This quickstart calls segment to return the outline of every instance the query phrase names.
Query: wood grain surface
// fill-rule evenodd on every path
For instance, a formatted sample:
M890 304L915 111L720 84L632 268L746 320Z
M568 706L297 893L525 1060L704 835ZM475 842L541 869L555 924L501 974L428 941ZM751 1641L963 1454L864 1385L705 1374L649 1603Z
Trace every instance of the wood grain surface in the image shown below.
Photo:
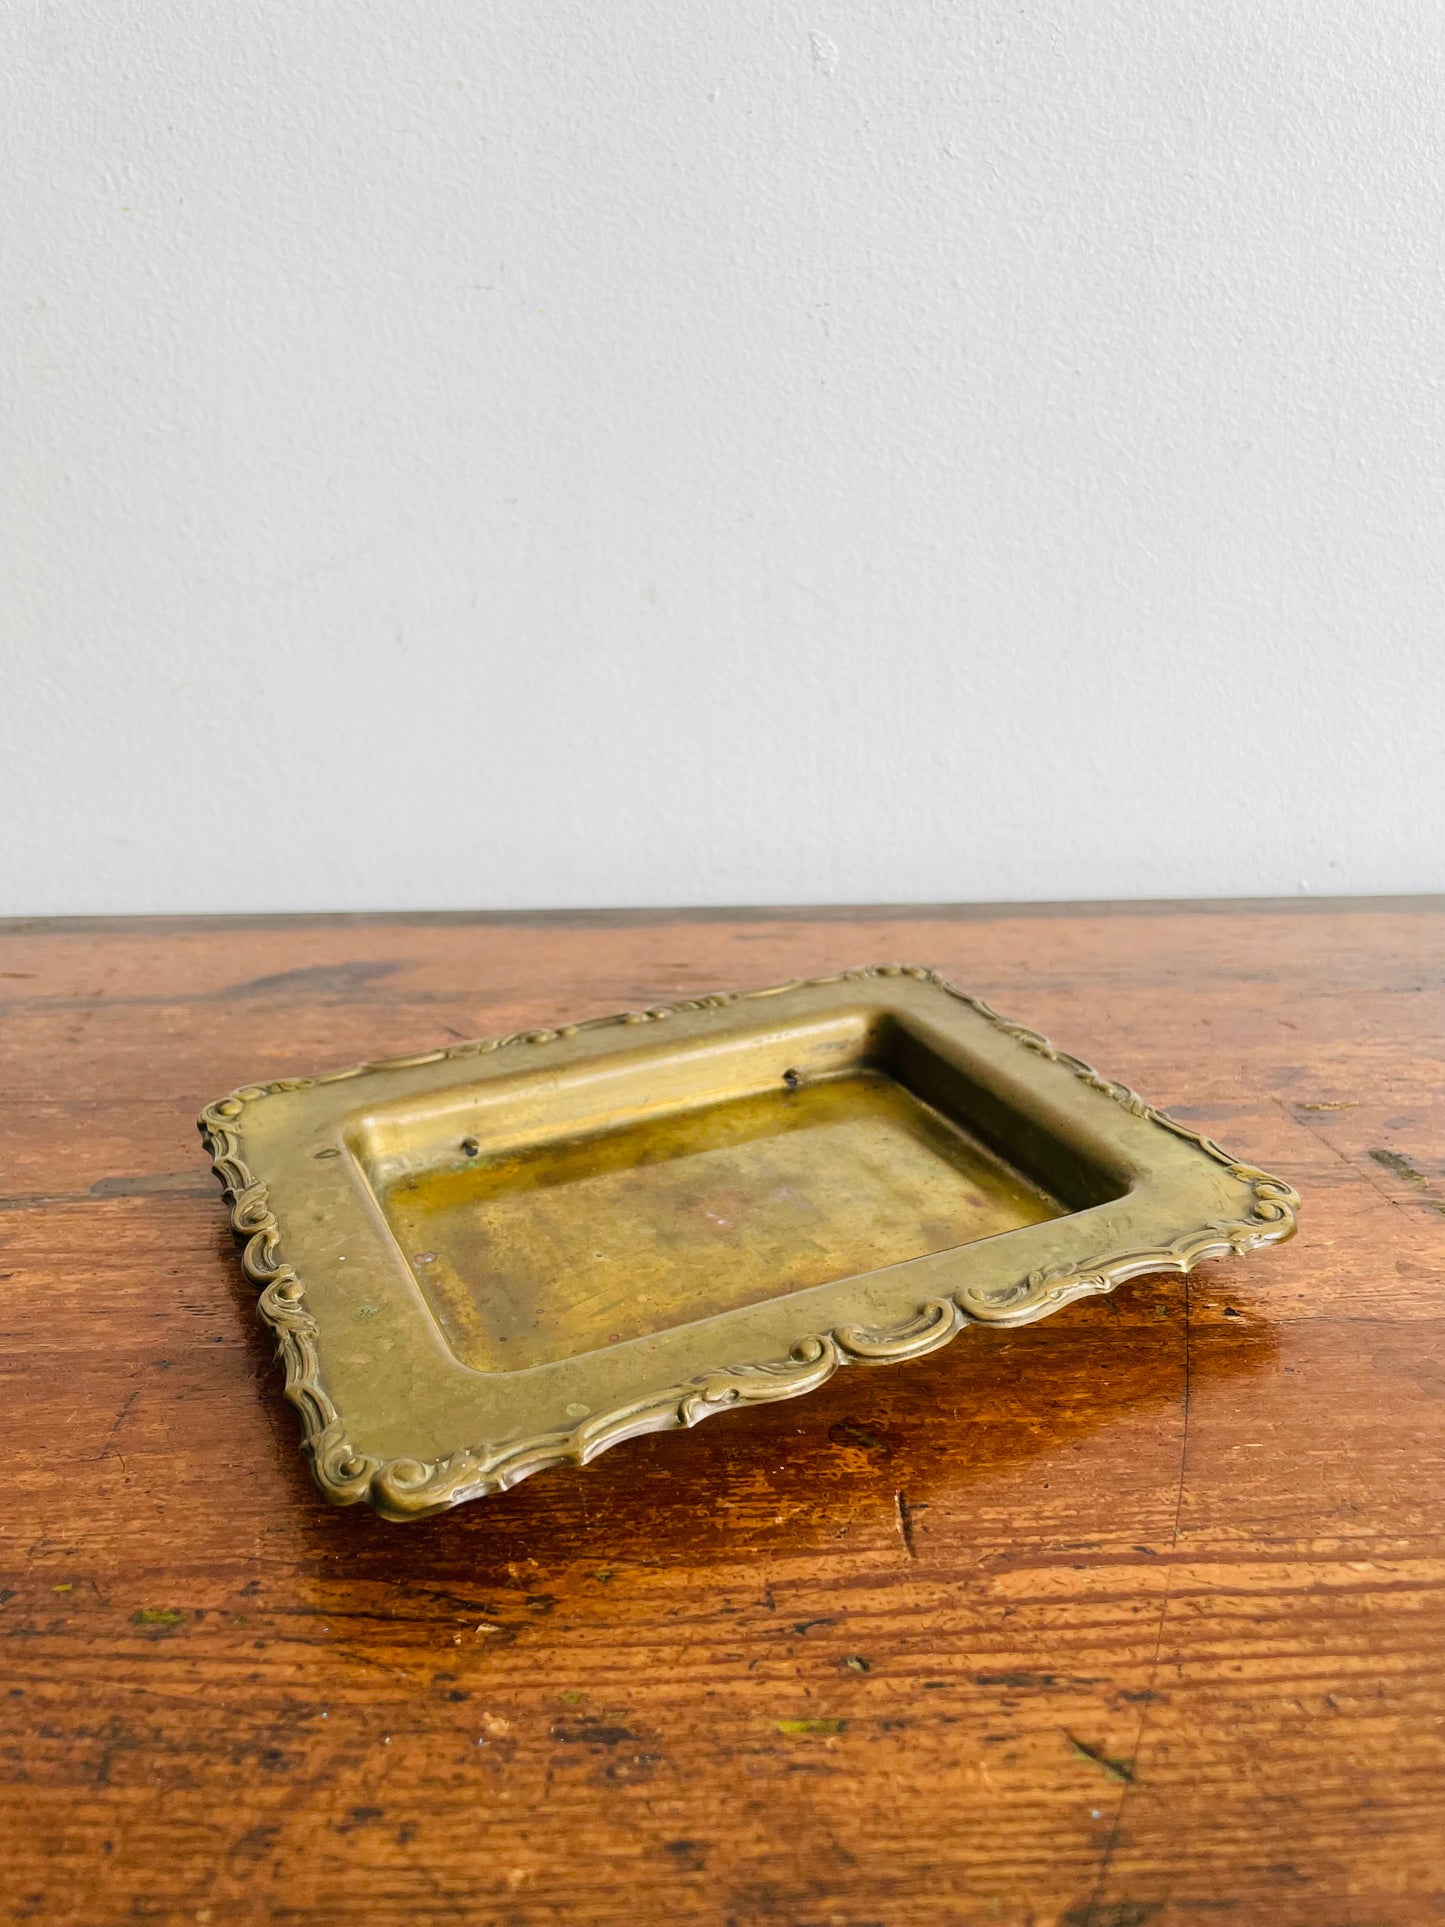
M1351 1927L1445 1920L1445 906L1417 903L587 917L16 923L0 927L0 1287L4 1326L0 1909L14 1921L623 1927L1180 1927L1205 1921ZM192 1118L231 1086L491 1032L890 958L933 965L1303 1192L1302 1235L1283 1249L1136 1284L1017 1333L977 1331L911 1366L841 1374L817 1395L619 1447L586 1471L544 1473L510 1493L407 1528L323 1506L310 1486Z

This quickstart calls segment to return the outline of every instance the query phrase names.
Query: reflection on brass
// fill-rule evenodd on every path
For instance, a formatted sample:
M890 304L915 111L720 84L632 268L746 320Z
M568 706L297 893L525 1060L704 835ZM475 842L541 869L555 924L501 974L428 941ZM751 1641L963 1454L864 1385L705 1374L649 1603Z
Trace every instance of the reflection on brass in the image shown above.
M726 994L240 1090L203 1111L200 1124L284 1364L318 1485L336 1503L367 1499L388 1518L409 1519L505 1488L545 1466L585 1461L631 1435L694 1423L727 1407L793 1396L819 1386L841 1366L899 1361L936 1349L969 1323L1020 1324L1135 1275L1282 1241L1295 1231L1297 1194L922 968L884 965L757 992Z

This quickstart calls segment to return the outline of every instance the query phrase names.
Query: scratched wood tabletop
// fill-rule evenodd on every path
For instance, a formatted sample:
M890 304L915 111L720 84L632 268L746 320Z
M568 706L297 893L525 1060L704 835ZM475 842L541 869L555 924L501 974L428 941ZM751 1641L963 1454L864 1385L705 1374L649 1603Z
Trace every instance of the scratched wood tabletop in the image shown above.
M31 922L0 926L0 1288L5 1332L0 1907L14 1921L621 1927L1145 1927L1225 1920L1282 1927L1386 1927L1445 1918L1445 903L1422 899L1354 903L582 916ZM931 964L1303 1192L1302 1234L1285 1248L1134 1284L1018 1332L977 1330L919 1363L840 1375L814 1396L647 1439L411 1527L325 1506L313 1492L193 1121L198 1106L240 1083L650 1002L889 959Z

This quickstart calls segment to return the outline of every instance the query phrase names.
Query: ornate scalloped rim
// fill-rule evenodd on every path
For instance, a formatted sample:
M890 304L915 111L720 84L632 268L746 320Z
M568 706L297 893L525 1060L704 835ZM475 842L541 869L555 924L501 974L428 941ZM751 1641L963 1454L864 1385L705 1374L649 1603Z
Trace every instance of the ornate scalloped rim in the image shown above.
M1033 1031L1009 1020L927 967L884 964L744 992L721 993L550 1029L536 1029L358 1065L319 1076L244 1086L203 1110L197 1123L226 1196L246 1275L260 1288L259 1315L274 1330L288 1398L301 1414L304 1453L326 1498L341 1505L367 1499L389 1519L413 1519L511 1486L539 1470L564 1463L583 1465L609 1447L648 1431L689 1427L729 1407L792 1398L817 1388L843 1366L894 1362L919 1357L941 1346L982 1314L992 1323L1023 1324L1076 1298L1105 1293L1138 1274L1165 1269L1185 1274L1204 1258L1237 1254L1291 1237L1300 1200L1292 1187L1244 1163ZM503 1445L470 1447L433 1462L367 1457L351 1449L341 1416L322 1384L317 1323L306 1308L304 1284L280 1253L280 1235L265 1186L242 1159L237 1123L247 1103L375 1071L406 1068L566 1038L585 1030L660 1021L684 1012L719 1008L800 988L901 975L938 986L1036 1055L1065 1066L1091 1088L1201 1148L1252 1189L1253 1206L1249 1219L1215 1222L1166 1246L1036 1271L1005 1287L963 1289L952 1299L930 1299L900 1326L877 1332L849 1326L799 1338L786 1359L761 1365L727 1366L563 1429Z

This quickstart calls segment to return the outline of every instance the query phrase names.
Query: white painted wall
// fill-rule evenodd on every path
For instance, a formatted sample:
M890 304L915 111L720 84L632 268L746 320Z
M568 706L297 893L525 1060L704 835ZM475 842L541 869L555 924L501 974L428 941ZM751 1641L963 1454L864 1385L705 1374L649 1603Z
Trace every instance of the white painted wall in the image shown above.
M404 8L368 0L18 0L5 11L0 359L4 366L0 908L11 913L1403 891L1445 888L1445 18L1432 0L779 0L436 0Z

